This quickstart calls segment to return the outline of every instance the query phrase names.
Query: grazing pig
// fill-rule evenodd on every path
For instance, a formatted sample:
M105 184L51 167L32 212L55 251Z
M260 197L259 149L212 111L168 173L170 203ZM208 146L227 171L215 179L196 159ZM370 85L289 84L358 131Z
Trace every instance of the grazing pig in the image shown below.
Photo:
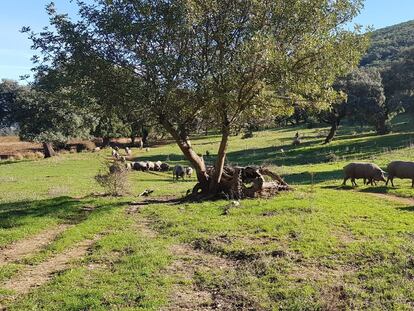
M164 172L169 170L170 166L168 163L162 163L160 167L161 171L162 171Z
M133 162L133 169L139 171L146 171L147 169L147 163L143 162Z
M353 186L357 186L355 179L363 178L364 182L368 179L368 184L372 184L376 181L384 181L385 183L384 171L382 171L380 167L372 163L354 162L349 164L344 167L344 173L345 177L344 178L343 185L346 185L346 181L350 178Z
M148 163L147 161L147 170L152 171L154 171L155 170L155 166L154 162L149 161Z
M125 150L127 156L131 156L132 154L132 153L129 147L126 147Z
M158 161L154 163L154 171L161 171L161 167L162 163L161 161Z
M174 181L174 177L177 181L179 178L180 176L184 181L185 171L184 167L180 165L176 165L173 169L173 179Z
M393 178L407 179L411 179L412 181L412 187L414 187L414 162L402 161L394 161L390 163L387 165L388 178L386 182L386 187L391 180L391 184L394 188Z
M132 170L133 168L133 162L131 163L126 163L125 165L127 170Z
M186 176L189 178L191 178L193 172L193 168L191 167L187 167L185 170Z

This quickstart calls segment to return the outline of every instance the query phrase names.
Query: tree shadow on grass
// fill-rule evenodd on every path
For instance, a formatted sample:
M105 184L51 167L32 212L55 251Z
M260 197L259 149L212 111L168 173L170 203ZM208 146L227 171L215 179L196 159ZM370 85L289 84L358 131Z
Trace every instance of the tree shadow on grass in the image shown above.
M343 185L342 182L335 185L329 185L320 187L323 189L336 190L348 191L357 189L359 187L355 187L348 185Z
M62 223L75 224L80 222L86 219L90 213L104 213L115 207L121 206L126 204L122 202L102 204L99 206L93 206L93 200L80 200L67 197L58 197L49 199L34 201L24 201L12 203L8 203L0 204L0 228L12 228L24 225L27 221L28 218L38 217L42 218L54 219ZM85 206L89 206L91 208L85 208Z
M347 191L352 190L363 193L379 193L384 194L388 193L387 187L383 186L369 186L364 188L360 188L364 186L361 181L356 187L349 185L342 185L342 183L337 185L322 186L321 188L326 189L339 190L343 190Z
M391 188L388 187L384 185L382 186L375 186L367 188L361 189L360 192L371 193L377 193L384 194L388 193Z
M15 161L7 160L4 160L0 161L0 166L5 165L16 164L14 163L25 162L23 161Z
M408 206L406 207L402 207L396 208L399 210L403 211L414 212L414 206Z
M293 174L289 174L283 175L284 180L290 184L305 185L317 184L328 181L342 179L343 174L343 170L330 170L332 171L313 172L315 173L307 172L297 173ZM336 185L328 186L325 187L330 187L331 189L340 187L340 183Z

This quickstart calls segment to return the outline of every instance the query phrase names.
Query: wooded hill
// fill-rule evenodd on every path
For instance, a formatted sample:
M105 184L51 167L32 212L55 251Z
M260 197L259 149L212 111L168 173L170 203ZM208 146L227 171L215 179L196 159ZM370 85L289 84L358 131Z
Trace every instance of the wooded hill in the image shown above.
M400 58L402 53L409 48L414 47L414 20L376 30L372 34L371 41L371 45L366 54L361 61L361 66L373 66L381 68L386 67L391 62Z

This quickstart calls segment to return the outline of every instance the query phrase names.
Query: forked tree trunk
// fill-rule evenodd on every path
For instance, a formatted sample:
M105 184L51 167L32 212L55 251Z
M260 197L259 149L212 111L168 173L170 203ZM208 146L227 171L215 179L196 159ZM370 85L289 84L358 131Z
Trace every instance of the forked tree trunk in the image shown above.
M47 158L52 157L56 155L56 153L53 148L52 143L48 142L43 142L43 146L45 158Z
M226 155L228 140L230 133L230 128L228 122L223 126L222 133L222 137L215 166L207 168L202 157L196 154L192 147L188 137L182 137L174 127L167 120L161 119L161 123L167 131L174 139L186 158L195 169L197 173L198 183L194 186L192 194L188 198L193 200L223 198L240 199L244 198L265 197L273 196L280 191L292 189L287 185L280 176L267 170L262 168L242 167L224 167ZM265 182L264 175L269 176L273 181L269 182ZM245 183L253 185L248 188Z
M230 127L228 121L226 121L222 128L222 137L219 148L215 165L215 167L211 182L210 181L209 193L211 194L215 194L218 192L221 179L223 172L227 151L228 139L230 135Z

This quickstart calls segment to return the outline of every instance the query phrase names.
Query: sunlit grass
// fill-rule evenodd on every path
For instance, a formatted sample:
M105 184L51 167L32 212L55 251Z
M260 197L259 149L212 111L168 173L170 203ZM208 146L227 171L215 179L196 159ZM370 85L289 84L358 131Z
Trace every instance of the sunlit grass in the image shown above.
M266 165L282 175L295 189L268 200L244 200L239 207L226 207L229 203L224 201L178 204L152 204L143 206L133 215L126 213L130 204L141 199L136 196L146 189L152 189L154 197L181 196L194 186L195 179L174 183L171 173L129 172L130 194L121 198L106 197L94 178L110 157L109 148L96 153L65 154L51 159L14 162L0 162L0 248L9 246L17 241L30 238L61 223L71 226L42 249L19 260L0 267L0 283L12 278L29 266L34 266L74 247L82 241L100 237L85 256L74 261L70 269L52 277L50 282L17 299L13 294L0 288L0 302L13 310L108 310L112 309L135 310L157 310L168 303L175 279L165 271L175 258L170 252L171 246L181 243L230 261L232 268L211 267L208 271L199 269L191 284L203 290L214 292L219 297L231 297L257 309L313 310L346 309L410 310L414 300L413 269L414 235L414 207L401 202L371 196L374 192L414 198L410 180L395 180L397 188L385 187L382 183L375 187L363 186L361 180L359 188L342 187L342 167L350 161L373 161L385 169L389 162L396 159L414 160L412 127L404 117L396 122L397 133L377 137L369 129L344 126L333 144L322 145L324 128L309 129L296 127L256 132L254 138L242 140L240 136L232 136L229 145L228 163L244 165ZM148 151L132 148L133 155L139 160L158 160L188 165L177 147L172 143L153 147ZM213 163L220 137L212 135L194 137L193 144L196 152L204 154L208 151L207 163ZM304 137L302 146L292 147L291 142L297 130ZM145 220L156 234L151 235L136 224Z

